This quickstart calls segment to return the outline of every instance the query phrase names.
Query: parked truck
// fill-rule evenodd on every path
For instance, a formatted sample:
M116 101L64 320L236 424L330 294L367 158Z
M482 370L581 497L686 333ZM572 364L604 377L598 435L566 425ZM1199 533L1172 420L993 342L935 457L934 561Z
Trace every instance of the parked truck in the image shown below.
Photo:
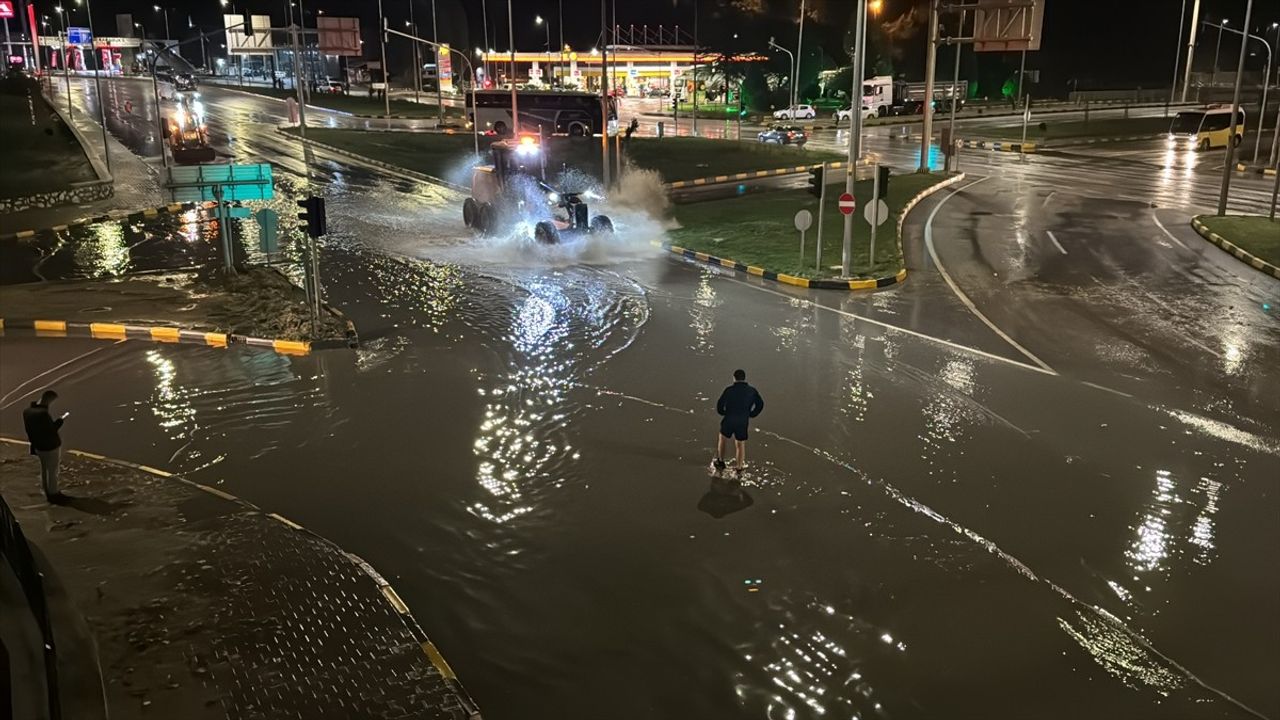
M905 115L922 114L926 83L922 82L910 83L895 79L891 76L877 76L864 81L864 105L874 110L878 116ZM952 101L958 103L957 109L962 108L967 93L968 83L963 79L953 84L950 80L934 82L934 107L936 111L950 111Z

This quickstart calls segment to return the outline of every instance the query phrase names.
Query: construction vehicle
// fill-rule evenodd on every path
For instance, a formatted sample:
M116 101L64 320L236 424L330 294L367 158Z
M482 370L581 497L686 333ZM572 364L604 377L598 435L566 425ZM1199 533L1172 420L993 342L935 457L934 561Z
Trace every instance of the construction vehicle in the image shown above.
M588 206L583 200L587 192L562 192L545 182L545 154L541 143L533 136L522 136L517 140L504 140L491 144L492 163L473 167L471 193L463 202L463 218L466 226L484 235L497 235L522 225L531 226L534 239L544 244L557 244L570 236L613 232L613 222L605 215L590 216Z
M182 95L172 113L165 121L165 134L171 155L177 164L199 164L216 160L216 154L208 141L208 132L203 105L196 95Z

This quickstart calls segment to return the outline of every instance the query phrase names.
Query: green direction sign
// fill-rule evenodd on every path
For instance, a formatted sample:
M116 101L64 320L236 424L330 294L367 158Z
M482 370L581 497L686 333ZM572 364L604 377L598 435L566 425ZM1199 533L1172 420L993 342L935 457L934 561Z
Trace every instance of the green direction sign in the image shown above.
M260 250L265 253L273 253L278 251L278 231L279 217L277 212L269 208L264 208L257 212L256 217L259 227L259 238Z
M171 167L168 186L172 191L176 202L201 202L218 200L216 188L220 188L222 201L253 200L269 200L273 198L273 184L270 164L235 164L222 163Z

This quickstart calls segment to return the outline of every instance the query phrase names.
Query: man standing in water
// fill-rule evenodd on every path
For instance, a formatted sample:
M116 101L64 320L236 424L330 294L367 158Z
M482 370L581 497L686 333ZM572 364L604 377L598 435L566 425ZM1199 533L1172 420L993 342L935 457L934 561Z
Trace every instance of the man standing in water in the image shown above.
M58 486L61 441L59 431L69 413L64 413L56 419L51 416L50 406L58 396L54 390L45 390L39 400L23 411L24 426L31 446L30 454L38 456L41 466L42 488L49 502L59 502L65 499Z
M717 411L722 418L718 440L716 457L713 464L717 471L723 470L725 466L724 457L727 441L731 436L735 441L736 469L740 473L745 467L745 454L749 420L758 416L764 408L764 402L757 390L746 382L745 370L738 369L733 372L734 384L725 388L717 403Z

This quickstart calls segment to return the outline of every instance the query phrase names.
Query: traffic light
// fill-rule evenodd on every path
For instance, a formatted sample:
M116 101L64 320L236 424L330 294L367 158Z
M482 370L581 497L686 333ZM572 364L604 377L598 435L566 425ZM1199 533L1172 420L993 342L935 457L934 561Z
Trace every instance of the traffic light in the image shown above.
M305 212L298 212L298 219L304 223L306 233L313 238L318 238L327 234L325 207L325 200L320 197L310 196L304 199L296 201L298 206Z
M254 36L254 29L252 24L251 15L247 12L242 13L242 31L245 36L250 37Z
M821 197L824 181L824 171L823 166L819 165L810 169L808 182L809 188L809 193L817 197Z
M889 190L890 168L886 165L878 165L878 197L882 199L886 198Z

